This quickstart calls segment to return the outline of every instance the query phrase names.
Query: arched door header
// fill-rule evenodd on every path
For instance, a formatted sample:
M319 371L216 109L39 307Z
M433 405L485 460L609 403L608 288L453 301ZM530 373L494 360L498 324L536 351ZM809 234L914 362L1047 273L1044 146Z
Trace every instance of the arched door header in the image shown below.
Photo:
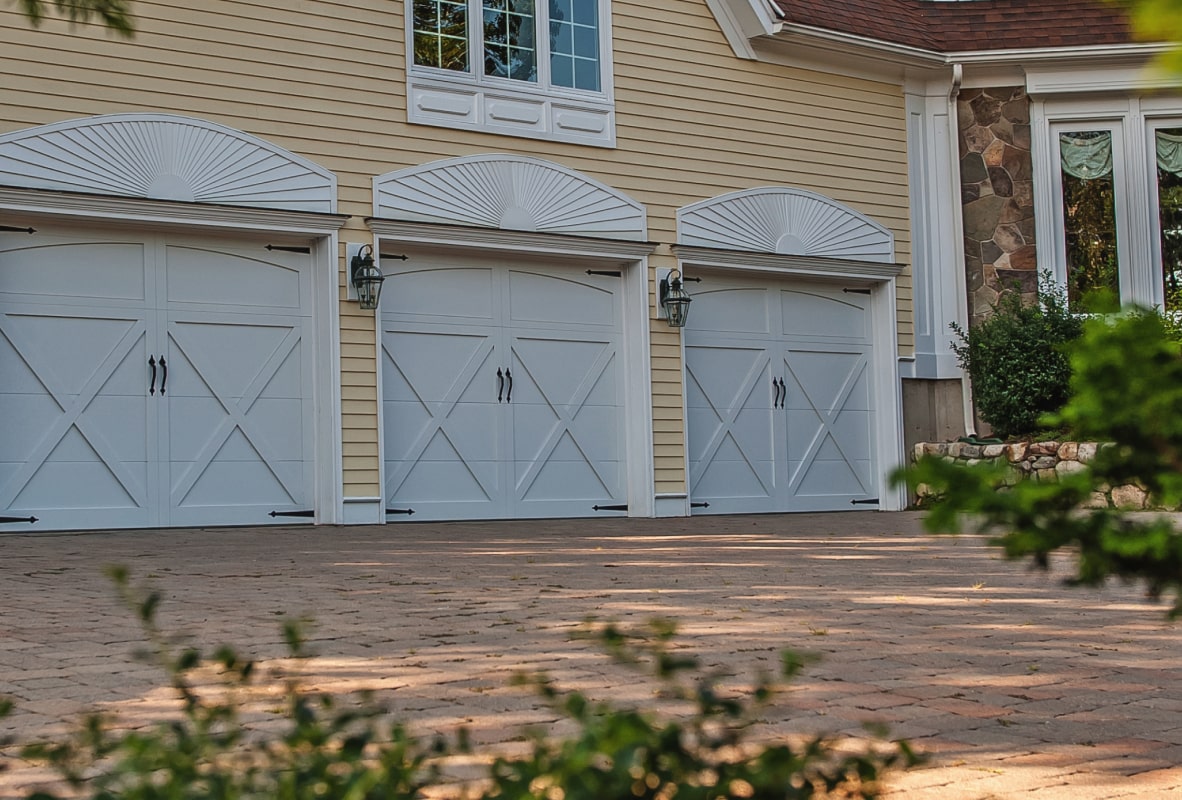
M864 215L828 197L801 189L778 187L764 187L725 194L683 207L677 213L678 243L682 245L785 255L809 256L891 263L894 258L894 237L888 229Z
M645 209L640 203L587 175L541 159L503 154L489 154L441 160L381 175L374 179L374 216L381 218L408 221L440 223L504 230L550 233L638 241L644 241L647 234Z
M0 135L0 185L150 199L326 213L336 212L336 182L333 173L309 160L252 135L216 123L180 115L157 113L127 113L96 116L50 124Z

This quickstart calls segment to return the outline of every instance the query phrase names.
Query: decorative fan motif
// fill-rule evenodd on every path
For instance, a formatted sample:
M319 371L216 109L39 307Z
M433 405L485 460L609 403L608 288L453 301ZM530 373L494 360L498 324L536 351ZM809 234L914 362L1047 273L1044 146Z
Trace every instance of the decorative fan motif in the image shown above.
M508 155L483 155L438 161L374 178L375 216L391 219L445 223L508 230L518 230L643 241L647 236L645 210L639 203L592 178L544 160Z
M53 124L0 135L0 184L30 188L83 192L141 198L318 212L335 212L336 180L331 172L299 156L248 134L203 120L168 114L113 114Z
M887 229L865 216L826 197L800 189L767 187L726 194L684 207L678 211L678 242L685 245L781 254L838 258L890 263L894 257L893 236Z

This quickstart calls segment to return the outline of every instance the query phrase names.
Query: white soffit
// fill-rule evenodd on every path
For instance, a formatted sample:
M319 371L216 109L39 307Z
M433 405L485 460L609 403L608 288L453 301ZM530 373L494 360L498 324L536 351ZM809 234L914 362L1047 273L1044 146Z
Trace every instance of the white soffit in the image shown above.
M589 176L541 159L501 154L489 154L442 160L378 176L374 180L374 215L378 218L404 221L438 223L501 230L559 234L644 242L647 236L646 210L640 203Z
M678 245L784 255L829 258L882 263L892 263L894 256L893 233L864 215L829 198L801 189L777 187L765 187L729 193L684 207L677 212Z
M0 185L32 189L91 193L110 196L321 213L335 213L336 181L333 173L298 155L249 134L208 121L179 115L138 113L95 116L21 130L0 136Z

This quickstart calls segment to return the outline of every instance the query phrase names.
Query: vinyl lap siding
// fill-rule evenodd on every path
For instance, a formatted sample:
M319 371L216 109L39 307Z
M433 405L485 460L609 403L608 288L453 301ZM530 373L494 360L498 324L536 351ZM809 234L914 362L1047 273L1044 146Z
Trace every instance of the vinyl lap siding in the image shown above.
M675 209L724 192L773 184L820 192L867 214L895 232L897 261L909 262L904 103L899 87L735 59L703 0L614 1L613 34L617 148L605 149L407 125L402 2L393 0L325 0L292 4L275 0L214 0L200 4L138 0L134 7L139 33L129 44L93 26L70 27L52 19L33 31L13 10L0 11L7 85L0 95L0 129L6 131L80 116L127 111L161 111L195 115L250 132L312 159L337 174L341 213L353 215L341 234L341 242L371 240L363 219L372 213L372 176L442 158L490 152L521 154L553 160L586 173L642 202L649 211L649 239L662 245L650 260L650 268L676 266L667 246L676 241ZM380 495L374 316L344 301L344 260L341 256L342 429L346 497ZM686 491L680 336L655 318L651 322L654 453L657 493ZM912 350L910 276L898 279L900 353Z

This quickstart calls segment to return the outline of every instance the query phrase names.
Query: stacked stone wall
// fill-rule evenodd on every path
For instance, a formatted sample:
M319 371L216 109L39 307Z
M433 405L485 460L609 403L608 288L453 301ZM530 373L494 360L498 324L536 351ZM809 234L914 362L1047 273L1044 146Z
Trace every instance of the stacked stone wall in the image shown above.
M985 461L1004 461L1010 465L1014 483L1020 480L1057 481L1060 476L1083 471L1100 449L1111 445L1089 442L1064 442L1048 441L977 445L961 442L916 444L912 457L917 460L924 456L937 456L949 461L970 465ZM1143 509L1148 507L1147 493L1140 487L1135 485L1113 486L1094 493L1088 507L1106 507L1126 509ZM931 494L926 487L921 486L917 492L920 503Z
M974 324L988 317L1001 292L1017 285L1027 301L1036 299L1037 281L1029 98L1021 87L964 90L957 99L958 132L965 254L970 323Z

